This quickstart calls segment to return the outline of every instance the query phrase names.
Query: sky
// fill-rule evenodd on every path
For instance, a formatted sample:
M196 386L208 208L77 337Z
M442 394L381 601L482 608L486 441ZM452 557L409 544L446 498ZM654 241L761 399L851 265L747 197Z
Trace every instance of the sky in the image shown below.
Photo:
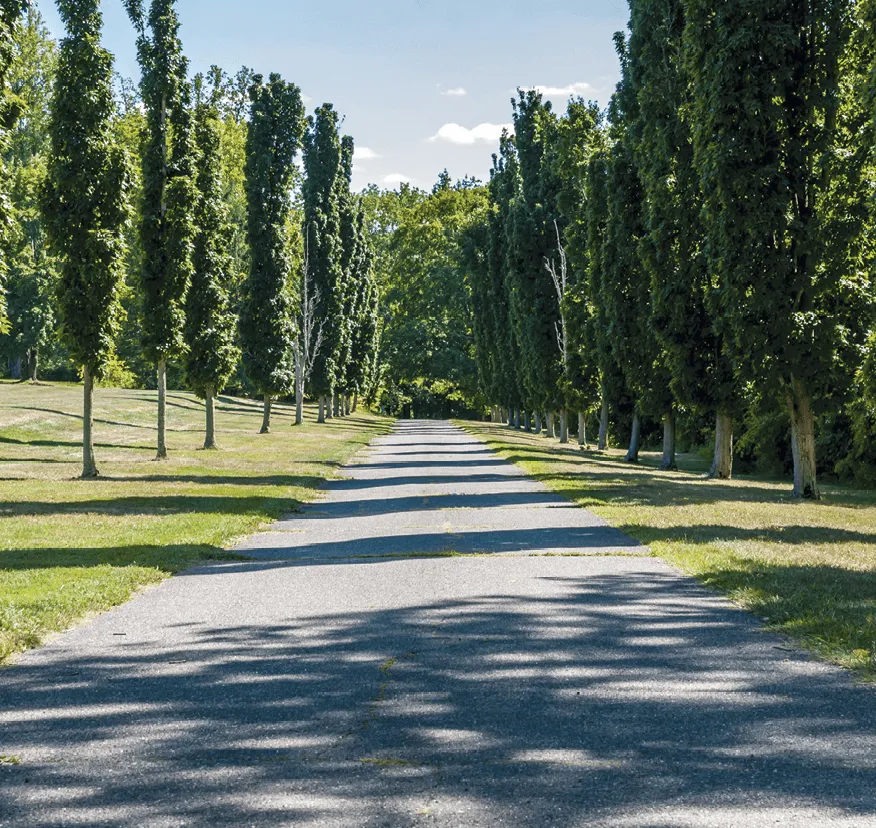
M404 181L428 189L446 167L454 180L469 174L486 181L502 127L512 121L510 100L517 87L541 87L557 108L564 109L570 93L606 104L620 75L611 35L627 26L627 0L371 0L367 2L263 0L178 0L183 46L195 73L217 64L230 73L245 65L264 75L276 72L301 87L309 110L328 100L344 116L344 132L355 137L357 149L353 186L358 190L371 183L390 188ZM120 0L103 0L105 26L104 45L116 55L117 72L138 79L133 30ZM37 0L51 32L60 37L64 32L53 1Z

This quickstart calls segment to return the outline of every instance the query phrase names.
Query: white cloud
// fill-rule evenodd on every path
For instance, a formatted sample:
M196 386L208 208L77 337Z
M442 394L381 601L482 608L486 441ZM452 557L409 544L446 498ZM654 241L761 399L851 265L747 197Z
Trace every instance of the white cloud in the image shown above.
M547 98L556 98L560 97L567 98L572 96L581 95L592 88L591 84L584 82L576 82L563 87L555 86L547 86L545 85L530 87Z
M382 183L393 186L408 183L412 183L412 179L402 174L395 173L385 176Z
M450 123L443 125L436 135L429 139L431 142L444 141L460 145L472 145L479 141L493 143L499 140L504 130L513 131L512 124L500 124L484 123L470 129L455 123Z
M357 161L368 161L382 158L382 156L372 149L368 147L356 147L354 153L354 159Z
M468 93L466 89L462 87L455 88L449 89L440 93L444 96L457 97L464 97L468 95Z

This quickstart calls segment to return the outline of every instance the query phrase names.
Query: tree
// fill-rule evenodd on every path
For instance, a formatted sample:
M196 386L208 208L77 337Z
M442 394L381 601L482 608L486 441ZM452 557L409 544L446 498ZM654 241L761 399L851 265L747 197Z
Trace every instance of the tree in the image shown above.
M687 0L686 63L693 83L690 113L696 162L705 195L709 266L717 282L716 316L729 343L740 378L784 400L790 415L796 498L819 499L816 471L815 414L819 406L840 399L849 386L872 315L871 282L865 265L868 182L864 174L872 148L865 136L873 114L864 107L863 82L867 70L859 39L865 30L858 17L861 6L852 0L765 0L757 4L732 0L716 5L706 0Z
M205 399L206 417L205 449L216 449L214 396L221 392L236 367L240 354L235 342L235 318L230 309L227 289L232 263L228 250L230 233L221 174L221 127L215 102L202 100L197 103L194 115L194 131L198 157L196 226L191 284L187 295L185 331L187 349L185 366L189 384L196 393Z
M29 0L7 0L0 5L0 150L5 150L8 145L9 133L20 115L21 107L19 99L9 93L8 84L9 76L16 54L16 36L22 14L29 4ZM5 242L11 222L10 207L6 191L6 170L0 165L0 242ZM8 325L4 294L5 268L0 260L0 333L4 333Z
M335 357L341 333L341 287L343 283L343 246L339 178L342 173L342 149L338 129L338 115L330 104L323 104L310 119L304 154L306 177L304 187L304 235L309 273L317 300L316 315L324 335L320 350L314 356L311 384L320 401L319 421L324 422L329 411L334 379Z
M94 380L100 377L112 352L119 307L118 298L124 249L123 225L127 216L126 193L128 165L123 151L113 140L112 56L100 46L101 17L98 0L59 0L59 10L68 33L60 46L50 126L51 150L44 202L48 234L60 263L59 304L64 334L73 358L83 366L84 396L83 425L83 478L95 478L99 473L94 459L92 401Z
M285 81L277 74L271 74L266 84L260 75L255 76L250 88L251 116L246 148L246 177L248 212L248 237L251 254L249 275L245 285L240 327L245 371L249 379L264 397L264 414L262 433L270 433L273 397L290 392L293 386L295 373L294 346L295 340L294 301L290 284L291 266L288 241L288 229L295 158L300 148L304 129L304 110L299 87Z
M152 0L148 16L144 15L143 0L123 0L137 34L138 59L142 72L141 91L146 113L147 133L142 155L143 189L141 234L142 240L143 344L147 355L157 363L158 391L158 459L167 458L166 427L167 359L183 353L185 297L192 273L192 248L196 229L193 220L195 200L194 148L191 134L190 91L187 78L188 62L182 52L175 0Z
M54 260L47 250L45 223L40 204L40 196L44 186L50 147L49 132L51 89L57 62L56 48L36 7L30 7L15 35L15 59L8 76L8 88L20 103L21 116L9 133L4 159L7 167L11 213L6 244L9 332L0 338L0 347L12 360L25 356L28 377L33 381L37 380L40 351L51 341L55 320L54 298L57 273Z
M694 166L691 128L683 116L690 99L690 81L682 60L682 42L685 20L682 0L641 0L632 4L628 58L629 81L637 95L637 125L633 150L644 193L646 234L642 242L642 260L651 284L652 322L657 339L664 350L675 396L693 410L716 414L716 437L715 456L710 477L729 478L732 474L734 416L738 412L740 395L722 336L717 335L711 311L712 288L705 252L705 234L701 218L702 200L699 177Z

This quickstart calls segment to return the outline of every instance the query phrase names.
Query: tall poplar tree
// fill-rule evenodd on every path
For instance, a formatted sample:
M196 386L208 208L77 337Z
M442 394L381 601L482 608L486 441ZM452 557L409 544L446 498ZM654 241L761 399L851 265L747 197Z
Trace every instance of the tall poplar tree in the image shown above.
M231 310L227 287L230 281L233 264L229 251L231 235L221 170L221 127L217 108L212 101L199 101L194 111L194 132L198 155L196 223L198 228L194 243L193 272L186 302L185 334L187 347L185 362L186 375L191 388L205 400L206 420L205 449L215 449L217 445L215 431L215 395L221 392L235 370L240 354L235 342L236 320Z
M709 264L718 284L717 317L725 328L740 377L783 399L790 414L795 497L817 500L815 413L819 405L838 400L848 388L872 314L872 283L863 258L869 184L864 175L872 147L861 140L872 115L862 104L863 64L854 39L861 30L860 4L851 0L762 0L755 5L745 0L687 0L686 59L693 86L691 109L695 158L705 196Z
M629 52L629 79L637 95L637 124L634 153L645 196L646 235L642 245L642 259L651 284L652 322L654 331L665 352L676 397L695 410L716 416L715 457L710 476L728 479L732 473L734 415L738 412L740 395L722 337L717 334L711 310L712 289L706 255L700 183L693 161L693 146L689 125L682 115L690 99L690 81L681 57L685 18L682 0L637 0L631 4Z
M251 115L246 147L246 180L248 211L248 237L250 249L250 272L245 285L240 327L245 372L264 398L264 414L262 433L270 433L273 397L290 392L294 384L295 362L293 349L295 342L295 316L292 287L290 283L292 265L287 237L296 156L300 148L305 125L300 88L284 81L278 74L271 74L266 84L260 75L255 75L250 89Z
M9 75L15 56L15 38L22 14L29 5L29 0L8 0L0 5L0 152L4 152L8 144L9 134L20 114L20 103L9 91ZM5 244L12 220L7 191L7 172L0 161L0 244ZM0 333L5 333L8 325L4 287L6 273L5 257L0 257Z
M143 344L148 357L156 361L158 386L158 428L157 457L166 459L166 368L168 359L184 352L184 316L185 298L192 272L192 248L196 229L193 220L196 193L187 60L182 51L175 0L151 0L148 16L144 13L143 0L124 0L128 14L137 32L138 59L142 72L141 89L147 124L142 158L143 186L141 237L142 244Z
M93 448L93 385L106 366L113 349L113 338L117 329L124 246L123 226L127 217L126 193L129 169L123 150L114 142L113 119L115 108L112 87L113 56L99 45L102 22L99 0L59 0L58 8L68 33L60 45L50 126L51 150L44 200L48 234L60 263L59 302L63 333L72 357L82 366L84 390L83 423L83 478L98 477Z
M338 180L342 173L342 148L338 130L339 117L331 104L323 104L310 119L304 154L306 177L304 187L304 239L308 272L317 299L315 313L324 335L321 349L315 356L311 378L311 385L320 402L319 421L324 422L331 403L335 350L338 337L340 287L343 283L343 249L340 195Z

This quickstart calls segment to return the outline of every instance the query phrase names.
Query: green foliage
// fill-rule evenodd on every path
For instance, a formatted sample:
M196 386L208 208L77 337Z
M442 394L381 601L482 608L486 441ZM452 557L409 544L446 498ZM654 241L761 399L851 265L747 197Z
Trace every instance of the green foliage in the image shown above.
M342 207L344 167L344 153L338 131L339 117L331 104L325 104L310 118L304 153L306 177L304 187L304 233L306 278L310 279L315 298L315 323L323 333L322 346L316 355L311 376L313 392L320 395L330 394L334 387L337 357L343 340L344 254Z
M244 299L241 311L240 328L245 370L249 381L264 395L286 394L293 386L295 371L293 353L295 330L288 235L295 158L299 150L304 129L304 111L299 88L273 73L266 84L260 75L255 76L250 88L251 116L246 146L246 179L248 210L248 237L251 254L249 275L244 287Z
M22 102L18 97L10 93L8 86L10 73L16 54L16 38L22 14L29 4L26 0L7 0L0 5L0 151L5 154L9 140L9 134L21 114ZM5 166L0 165L0 244L5 243L12 222L11 210L6 191L7 187ZM0 258L0 333L4 333L8 326L4 294L5 266Z
M184 302L192 272L192 248L196 229L193 218L196 199L194 159L190 106L190 91L187 78L188 66L179 37L179 22L174 0L152 0L147 18L141 0L125 0L125 6L138 34L138 58L142 72L141 91L146 113L146 137L142 151L143 190L141 224L142 249L143 341L145 352L155 360L165 359L183 351Z
M221 124L216 106L211 102L199 101L194 112L194 129L197 152L197 181L198 197L195 218L197 229L193 257L193 273L187 297L185 330L187 349L185 364L187 378L192 390L204 397L207 392L220 393L233 373L240 356L235 340L236 321L230 310L227 287L233 262L227 250L230 234L221 175Z
M128 165L125 153L113 140L112 56L100 46L101 17L98 0L59 0L59 10L69 33L60 46L50 126L51 152L43 202L48 235L60 263L58 301L65 336L73 359L99 377L112 353L119 308L119 290L124 249L123 225L127 216L126 190L128 183Z

